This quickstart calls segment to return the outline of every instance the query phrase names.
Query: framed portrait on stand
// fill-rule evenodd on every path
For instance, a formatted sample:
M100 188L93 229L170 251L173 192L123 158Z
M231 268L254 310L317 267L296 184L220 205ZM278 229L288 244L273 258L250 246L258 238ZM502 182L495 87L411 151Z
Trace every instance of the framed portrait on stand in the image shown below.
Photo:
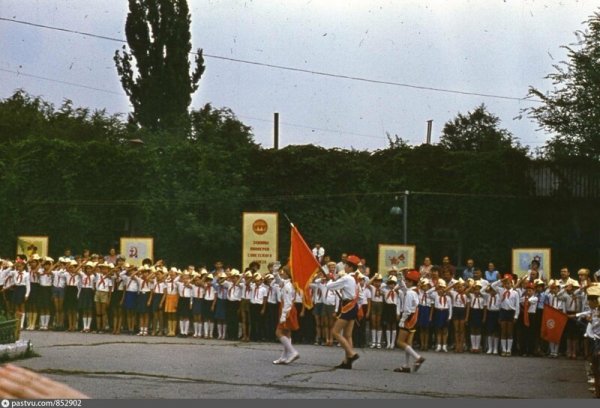
M378 257L378 273L385 277L390 269L395 269L399 270L405 268L414 269L415 267L416 246L412 245L379 244Z

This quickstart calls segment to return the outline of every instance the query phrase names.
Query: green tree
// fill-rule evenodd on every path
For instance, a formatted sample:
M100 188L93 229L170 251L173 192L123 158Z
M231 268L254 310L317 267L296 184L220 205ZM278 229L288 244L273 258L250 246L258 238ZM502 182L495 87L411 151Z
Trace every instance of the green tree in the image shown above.
M444 126L440 140L440 145L445 148L456 151L473 151L478 152L491 151L505 149L515 149L525 151L508 130L499 127L500 119L496 116L488 112L484 104L482 104L465 115L459 113L455 119L447 122Z
M572 157L586 157L596 160L600 158L600 14L596 13L587 20L588 29L574 32L577 38L577 42L569 46L563 46L567 51L567 60L554 65L555 72L551 73L545 77L552 81L553 89L545 93L533 87L529 88L529 95L541 99L543 103L539 105L526 110L530 117L536 120L543 129L556 134L546 143L545 152L549 158Z
M122 85L133 106L133 112L130 116L130 120L140 126L151 130L179 128L187 124L188 119L187 110L191 102L191 96L198 88L199 81L205 69L202 49L197 49L193 71L190 75L189 54L191 50L190 29L191 18L186 0L129 0L129 11L126 22L126 35L130 52L123 46L122 54L116 50L114 59Z

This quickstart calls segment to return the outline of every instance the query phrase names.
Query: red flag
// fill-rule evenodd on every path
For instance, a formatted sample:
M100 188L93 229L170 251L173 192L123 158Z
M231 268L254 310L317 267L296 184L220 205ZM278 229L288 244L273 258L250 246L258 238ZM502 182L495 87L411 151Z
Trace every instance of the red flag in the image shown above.
M305 307L309 309L313 307L311 292L309 286L312 280L321 268L320 264L316 259L311 250L302 237L296 227L292 223L291 235L290 258L290 268L292 281L296 290L304 294L303 298Z
M562 334L568 319L567 315L559 310L548 305L544 305L544 308L542 317L541 338L552 343L560 343Z

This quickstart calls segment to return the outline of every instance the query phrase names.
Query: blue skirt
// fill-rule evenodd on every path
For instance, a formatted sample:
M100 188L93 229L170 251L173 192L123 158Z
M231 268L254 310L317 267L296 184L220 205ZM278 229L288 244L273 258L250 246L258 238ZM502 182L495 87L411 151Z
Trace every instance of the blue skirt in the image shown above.
M160 305L162 299L164 295L162 294L158 294L154 293L152 299L151 306L151 310L154 314L155 313L162 310L163 309Z
M434 326L437 329L447 328L448 326L449 309L435 309L434 312L434 316L433 320Z
M124 309L129 311L133 311L136 309L137 305L137 301L138 293L136 292L126 291L125 293L125 297L123 303L123 307Z
M218 297L217 302L215 307L215 311L214 318L217 320L225 320L226 316L226 299L219 299Z
M491 333L497 332L498 329L499 311L489 311L488 309L487 313L486 324L486 329L488 334L493 334Z
M194 297L192 301L192 313L194 316L201 315L202 315L202 313L203 299Z
M483 313L483 309L472 309L474 308L470 309L469 326L472 328L480 329L482 326Z
M23 304L25 302L26 286L14 286L14 289L12 295L12 302L14 306L18 306Z
M417 323L419 328L426 329L430 327L431 323L429 319L430 319L431 306L421 305L418 306L419 313L418 317L418 321Z
M137 312L142 314L147 313L149 312L149 308L148 305L147 305L150 293L148 292L140 292L137 297L137 301L136 310Z

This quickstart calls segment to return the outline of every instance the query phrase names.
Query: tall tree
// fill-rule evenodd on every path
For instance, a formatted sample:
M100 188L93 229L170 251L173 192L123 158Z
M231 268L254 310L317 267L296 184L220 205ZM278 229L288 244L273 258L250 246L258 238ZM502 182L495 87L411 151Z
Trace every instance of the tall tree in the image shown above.
M455 119L447 122L444 126L440 140L440 145L450 150L459 151L474 151L478 152L499 150L504 149L515 149L525 151L508 130L499 127L500 119L496 116L488 112L484 104L481 104L475 109L465 115L459 113Z
M133 106L133 112L129 118L139 126L153 130L177 128L187 123L187 110L191 102L191 96L198 88L199 81L205 69L202 50L198 48L194 63L194 71L190 73L189 54L191 50L190 29L191 18L186 0L129 0L129 11L126 22L126 35L130 53L124 45L122 52L116 51L114 58L117 70L121 78L121 83Z
M541 99L543 104L527 109L529 116L536 120L543 129L556 134L545 146L545 153L551 158L556 158L573 156L590 158L596 160L600 159L600 14L596 13L587 20L588 29L576 31L577 41L569 46L563 46L567 51L567 60L554 65L555 72L548 74L545 78L552 81L553 89L545 93L533 87L529 88L529 95Z

